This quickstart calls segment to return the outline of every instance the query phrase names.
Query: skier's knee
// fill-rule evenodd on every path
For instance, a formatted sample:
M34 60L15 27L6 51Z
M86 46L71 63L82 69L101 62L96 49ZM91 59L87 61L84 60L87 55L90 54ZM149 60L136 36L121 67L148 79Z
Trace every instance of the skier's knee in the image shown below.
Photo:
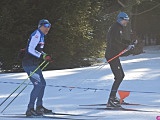
M122 81L125 75L123 74L119 75L118 74L115 78L115 80Z

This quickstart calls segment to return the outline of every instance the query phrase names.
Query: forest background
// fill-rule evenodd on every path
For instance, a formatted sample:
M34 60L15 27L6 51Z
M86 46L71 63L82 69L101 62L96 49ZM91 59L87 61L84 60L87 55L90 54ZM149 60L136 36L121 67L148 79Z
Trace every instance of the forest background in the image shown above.
M58 69L73 68L78 67L89 66L97 62L97 58L104 57L105 48L107 47L106 42L106 35L109 27L116 21L116 17L119 12L122 11L126 12L130 18L130 22L126 29L126 37L130 41L138 39L139 43L137 47L134 52L135 55L143 52L143 45L160 45L160 24L159 20L160 16L160 0L1 0L0 3L0 66L1 72L11 71L12 72L21 71L21 61L17 60L17 55L20 49L25 47L27 43L29 37L32 32L37 28L39 20L44 18L50 20L52 27L45 39L46 39L45 48L45 52L51 55L55 61L54 64L50 64L47 69Z

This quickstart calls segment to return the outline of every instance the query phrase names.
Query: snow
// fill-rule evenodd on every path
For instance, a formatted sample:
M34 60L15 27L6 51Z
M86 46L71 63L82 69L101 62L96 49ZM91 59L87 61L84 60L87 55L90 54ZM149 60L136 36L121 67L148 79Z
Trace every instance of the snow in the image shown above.
M91 116L95 116L97 117L74 116L71 117L74 118L90 119L103 120L156 120L156 117L160 115L160 78L160 46L146 46L143 54L133 56L121 57L122 65L125 73L125 77L119 89L120 90L131 91L130 96L125 99L125 101L133 103L138 103L150 105L157 105L155 106L123 106L129 108L133 108L143 110L154 111L156 112L147 112L125 111L111 111L88 109L83 109L84 107L78 105L91 104L102 103L106 103L108 99L109 94L113 81L113 75L108 64L104 62L100 64L94 66L81 68L70 69L58 70L44 71L43 73L47 83L44 99L44 106L51 109L55 112L66 113L81 114ZM0 74L0 103L12 92L18 87L20 82L21 84L27 77L26 73L8 73L6 74ZM18 114L25 113L29 99L29 96L32 89L32 85L29 85L14 101L1 115L6 114ZM14 98L20 90L19 88L1 107L0 105L0 111L2 111L9 101ZM23 118L4 118L0 117L0 119L5 120L18 120ZM26 79L26 83L30 82ZM21 90L24 86L26 85L22 85ZM72 116L63 116L66 117L70 117ZM29 120L32 118L27 118ZM106 106L100 106L105 107Z

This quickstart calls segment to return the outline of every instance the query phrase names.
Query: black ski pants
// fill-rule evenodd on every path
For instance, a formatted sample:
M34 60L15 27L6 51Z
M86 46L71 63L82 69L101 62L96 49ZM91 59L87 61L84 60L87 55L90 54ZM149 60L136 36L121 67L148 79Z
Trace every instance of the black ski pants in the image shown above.
M120 60L121 59L117 58L115 59L110 62L109 61L110 67L114 75L114 78L115 80L112 86L112 88L110 94L110 98L113 97L111 98L116 97L116 94L119 87L125 75L124 76L124 72L120 62Z

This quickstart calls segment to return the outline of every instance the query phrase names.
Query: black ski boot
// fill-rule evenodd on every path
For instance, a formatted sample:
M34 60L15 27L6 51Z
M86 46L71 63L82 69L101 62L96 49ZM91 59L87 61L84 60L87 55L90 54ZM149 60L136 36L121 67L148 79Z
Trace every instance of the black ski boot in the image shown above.
M28 108L26 112L26 116L29 116L27 117L32 116L41 116L43 114L39 114L33 109L35 108L30 108L29 110Z
M113 97L109 98L107 105L107 107L110 107L121 108L121 106L120 101L116 98L118 97Z
M53 113L52 110L49 110L42 106L38 106L36 109L36 112L39 114L52 114Z
M116 100L113 101L117 102L117 104L122 104L126 102L124 100L122 100L122 103L120 103L120 99L117 97L113 98Z

